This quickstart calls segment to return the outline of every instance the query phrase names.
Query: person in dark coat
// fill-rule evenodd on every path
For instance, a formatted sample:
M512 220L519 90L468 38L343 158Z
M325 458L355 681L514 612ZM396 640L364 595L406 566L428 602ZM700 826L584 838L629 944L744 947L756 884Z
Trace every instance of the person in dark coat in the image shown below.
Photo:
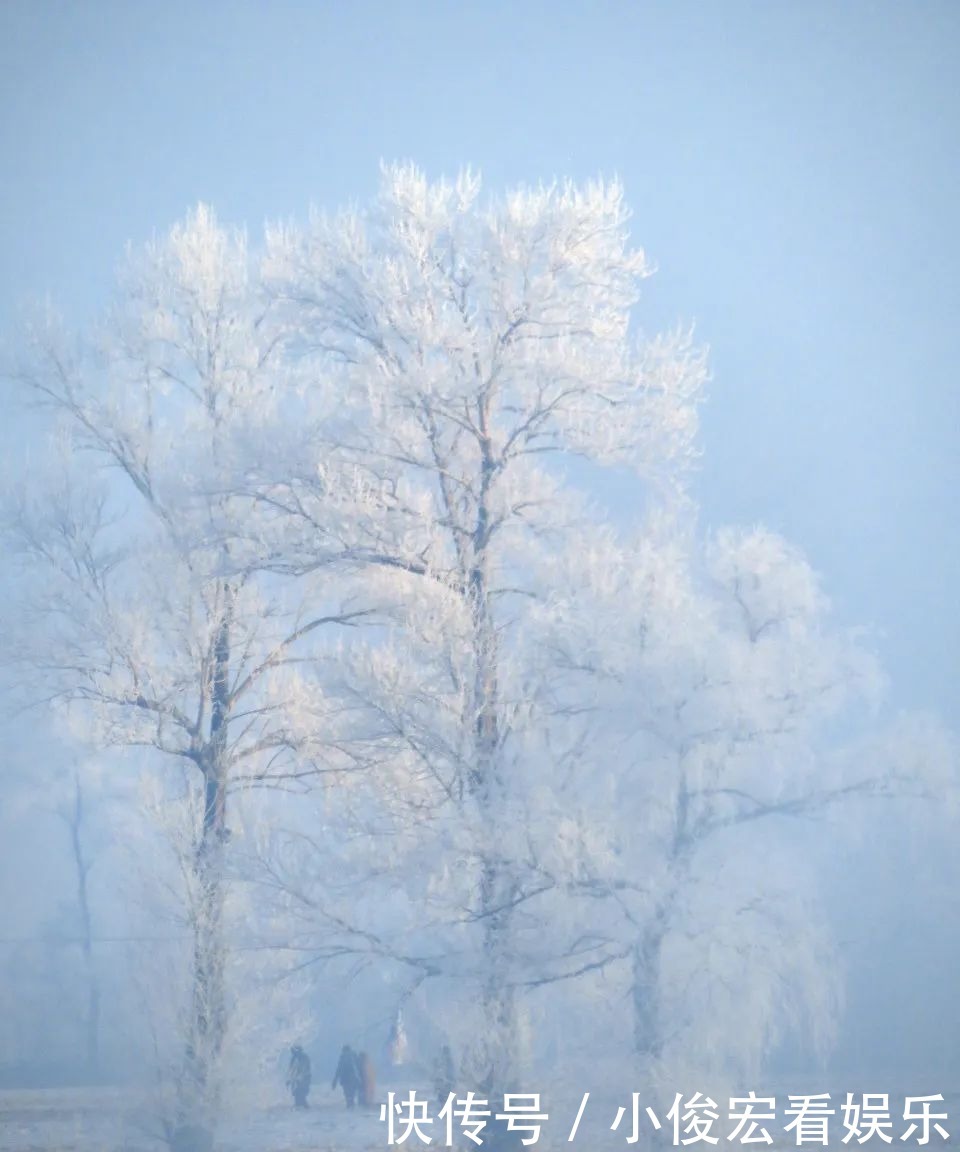
M348 1044L343 1046L331 1086L333 1090L340 1084L343 1092L347 1109L353 1109L360 1084L360 1075L356 1056Z
M289 1065L286 1082L293 1096L295 1108L306 1108L311 1081L311 1067L309 1057L300 1045L296 1045L291 1048Z

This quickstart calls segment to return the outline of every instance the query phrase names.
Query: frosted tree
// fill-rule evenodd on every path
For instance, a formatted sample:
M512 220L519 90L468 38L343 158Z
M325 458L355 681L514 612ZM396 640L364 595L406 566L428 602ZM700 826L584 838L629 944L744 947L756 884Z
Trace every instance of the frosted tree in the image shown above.
M431 183L413 167L385 168L381 194L371 212L313 217L307 228L279 227L268 235L267 276L301 362L334 386L348 411L364 415L335 439L305 423L302 438L284 453L285 469L260 474L259 498L288 519L277 547L289 570L309 572L324 562L328 541L314 527L329 499L326 468L353 473L361 502L350 510L355 540L346 543L350 559L365 570L393 623L378 644L354 660L356 696L377 714L395 747L396 784L387 807L414 817L412 877L422 877L430 903L447 899L446 921L468 935L457 951L461 970L472 951L496 1077L511 1068L523 945L536 940L524 918L540 886L528 861L514 793L534 774L551 773L548 762L525 760L524 731L545 721L530 709L525 686L540 657L525 643L524 615L549 589L549 576L534 583L531 574L571 548L589 513L563 478L564 461L635 469L648 504L679 501L691 456L704 366L687 333L647 338L631 333L629 317L647 268L642 253L629 248L622 191L617 184L566 185L519 191L484 204L477 178L466 172L454 183ZM572 953L565 968L572 973L584 958Z
M430 911L418 946L375 946L376 953L427 974L466 974L482 983L481 1010L504 1068L519 1025L516 993L627 962L635 1047L648 1066L689 1045L696 1005L717 1001L725 981L752 992L750 1026L737 1034L748 1062L767 1050L797 1004L822 1026L834 1004L819 924L792 874L789 854L744 898L746 847L771 853L784 841L780 821L832 811L845 800L915 790L947 764L932 744L924 764L889 755L868 761L831 752L831 739L873 693L876 669L857 638L831 629L824 600L803 558L770 533L726 533L702 546L683 496L704 364L685 338L634 340L628 323L644 261L626 246L620 189L546 189L482 206L476 180L431 184L411 168L388 169L375 209L274 231L267 268L300 353L319 378L332 379L358 424L335 442L308 432L283 455L295 464L260 488L260 498L288 520L281 550L292 571L324 564L313 511L329 497L325 469L352 470L363 505L353 522L360 539L347 551L393 608L393 626L354 668L356 693L395 745L393 788L377 775L379 816L365 812L367 832L389 828L386 871L404 876L411 908ZM638 517L652 526L635 547L617 542L569 481L596 466L633 466ZM790 950L774 946L786 923L795 936ZM396 945L408 924L378 926ZM717 880L723 859L734 886Z
M233 878L256 861L257 899L242 906L257 948L329 963L339 976L386 969L402 983L387 996L391 1014L426 985L444 987L465 1075L500 1090L523 1062L525 1037L562 997L594 1010L599 979L631 1006L633 1044L646 1070L670 1069L696 1040L713 1064L756 1061L776 1040L778 1014L829 1018L834 989L823 980L825 945L790 853L789 819L831 813L853 798L921 792L949 771L949 753L933 738L841 743L875 694L876 668L860 639L833 628L810 566L778 537L757 530L701 537L688 489L705 364L687 332L645 337L631 321L647 265L628 240L623 192L616 183L524 189L485 202L474 175L432 183L411 166L387 167L373 207L270 229L262 262L254 267L242 235L223 231L205 208L125 265L119 306L88 340L74 343L44 324L18 377L27 394L56 413L61 471L21 496L10 523L24 566L22 627L10 626L29 692L51 698L94 746L137 751L164 785L153 811L179 820L167 863L179 879L189 951L176 959L186 994L170 1144L190 1152L210 1145L226 1053L231 945L242 908ZM634 534L619 533L586 494L603 468L630 479ZM728 1021L743 1011L739 1054L728 1048Z
M336 761L333 709L305 661L331 627L353 623L363 615L332 603L330 592L302 581L295 600L279 578L262 576L248 542L253 507L228 491L239 467L230 451L293 385L280 356L281 334L247 253L245 236L223 229L203 206L163 239L127 256L116 306L101 326L84 337L67 337L51 319L37 325L16 377L29 398L49 408L55 419L57 457L45 477L35 475L9 511L10 538L24 566L24 595L9 629L26 689L54 702L92 747L140 750L148 765L166 764L173 782L184 771L199 800L189 865L191 1006L186 1016L183 1066L170 1142L185 1149L209 1144L217 1107L217 1069L227 1023L224 984L228 942L224 927L230 791L304 777Z
M630 546L608 542L605 562L560 574L568 589L541 613L542 643L554 651L549 690L586 710L603 694L580 773L570 778L554 797L556 823L564 832L551 849L556 868L579 878L571 893L592 897L594 929L626 944L634 1046L649 1074L694 1056L701 1068L756 1073L761 1059L792 1024L826 1039L836 1016L838 988L795 825L849 811L857 800L941 796L950 788L955 760L941 731L915 727L912 747L878 713L882 678L863 637L834 625L818 581L803 557L780 538L763 530L721 532L701 545L696 533L654 523ZM873 732L869 750L855 736Z

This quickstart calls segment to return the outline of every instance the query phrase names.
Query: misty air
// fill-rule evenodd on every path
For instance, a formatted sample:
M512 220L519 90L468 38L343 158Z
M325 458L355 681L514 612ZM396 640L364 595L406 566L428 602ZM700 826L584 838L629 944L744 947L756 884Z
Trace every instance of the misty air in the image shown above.
M0 538L0 1152L363 1152L394 1148L519 1149L951 1147L960 1131L960 906L958 407L958 9L950 4L629 3L299 4L8 0L1 10L0 194Z

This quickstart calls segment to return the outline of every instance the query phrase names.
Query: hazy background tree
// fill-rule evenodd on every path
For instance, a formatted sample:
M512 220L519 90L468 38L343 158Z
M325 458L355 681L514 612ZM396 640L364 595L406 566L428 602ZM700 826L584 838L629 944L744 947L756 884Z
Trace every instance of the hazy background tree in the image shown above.
M306 615L304 601L287 599L285 589L259 579L249 555L231 555L230 518L251 512L232 505L226 491L229 437L251 411L262 413L283 381L278 338L240 233L223 229L203 206L163 239L130 256L122 270L118 303L102 325L80 338L66 336L49 318L37 326L16 376L27 396L51 410L59 433L49 476L35 473L9 516L10 538L25 568L24 598L10 624L11 643L26 696L54 701L90 748L141 749L141 758L120 760L122 772L164 765L172 782L185 773L196 819L191 852L182 860L192 971L171 1142L184 1148L209 1142L217 1111L218 1065L226 1028L226 860L229 854L228 792L286 775L296 753L299 772L325 726L322 699L294 662L324 627L353 619L337 610Z
M866 638L835 626L817 578L798 551L768 532L726 530L704 540L692 524L652 521L629 543L594 540L602 561L574 575L570 586L542 613L542 644L555 655L551 691L582 712L564 738L579 749L582 770L559 781L548 846L552 866L576 878L581 923L589 918L602 940L628 943L631 970L594 984L593 995L630 1001L634 1047L642 1067L665 1081L696 1071L756 1076L767 1056L793 1031L825 1046L836 1033L842 982L818 897L811 825L843 837L870 815L860 801L899 798L902 820L918 813L910 798L943 799L955 789L955 756L942 729L883 714L880 672Z

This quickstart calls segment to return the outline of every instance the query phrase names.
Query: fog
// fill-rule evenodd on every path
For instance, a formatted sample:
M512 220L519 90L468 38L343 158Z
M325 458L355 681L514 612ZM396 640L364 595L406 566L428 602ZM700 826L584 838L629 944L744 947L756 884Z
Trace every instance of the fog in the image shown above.
M431 1085L440 1046L453 1040L460 1075L479 1085L487 1062L575 1107L582 1092L691 1094L712 1076L723 1091L944 1093L960 1074L958 771L960 602L957 227L960 13L953 4L545 4L67 4L13 0L0 8L0 201L3 505L0 821L0 1148L134 1146L128 1131L56 1134L65 1091L118 1092L141 1140L199 1152L162 1119L187 1108L170 1078L205 980L198 939L206 916L229 936L230 1040L209 1059L224 1071L218 1148L287 1150L303 1138L284 1086L290 1044L304 1043L313 1062L316 1146L387 1146L384 1126L345 1127L329 1082L344 1042L371 1053L384 1092ZM415 310L437 287L403 271L405 235L382 204L420 223L431 259L463 240L463 324L503 306L534 265L544 279L541 329L513 370L563 458L526 456L493 511L508 528L488 563L508 591L463 593L488 560L457 516L486 524L485 480L436 516L447 462L481 468L454 433L426 479L414 445L433 443L397 397L413 377L402 352L422 338L418 403L441 395L444 365L468 363L448 317ZM622 252L576 257L575 213L619 227L621 206L586 188L597 177L621 183L630 241L651 266L630 309L631 340L694 328L642 363L668 399L630 418L643 388L618 397L609 427L590 390L623 383L602 308L623 306L582 271L628 267ZM178 378L182 360L165 360L196 252L196 300L219 275L235 361L252 382L199 405L141 381ZM216 672L191 658L224 629L232 687L263 693L230 720L231 792L214 830L207 745L180 720L179 702L217 713ZM523 186L528 219L545 222L513 247L474 221L470 171L481 175L478 206ZM656 936L661 1037L644 1050L637 942L669 921L678 937ZM374 203L366 259L310 215ZM101 562L123 610L114 648L89 639L115 609L88 610ZM501 792L465 809L453 732L477 743L463 758L467 794L501 756ZM661 874L685 844L689 774L713 840ZM56 332L29 328L45 300L92 345L84 354ZM210 831L225 859L220 912L200 840ZM478 1056L468 1042L498 1013L511 1023ZM401 1006L411 1054L395 1062L387 1040ZM560 256L516 270L552 228ZM508 936L495 909L496 867L515 913ZM569 368L578 407L543 392ZM443 595L412 580L449 562ZM114 287L128 252L142 294ZM119 428L150 466L121 461ZM57 562L37 543L48 528L66 549ZM57 538L60 497L77 518ZM527 400L504 400L502 431ZM95 557L75 580L61 561ZM472 569L446 531L475 549Z

